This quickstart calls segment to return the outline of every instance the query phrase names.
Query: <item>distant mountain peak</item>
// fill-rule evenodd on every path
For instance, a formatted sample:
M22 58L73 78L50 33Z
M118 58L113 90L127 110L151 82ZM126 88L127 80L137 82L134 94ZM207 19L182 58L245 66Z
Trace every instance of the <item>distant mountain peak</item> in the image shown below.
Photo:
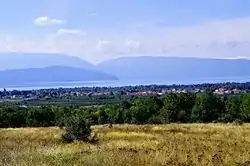
M33 84L31 85L36 85L50 83L58 83L59 86L61 84L59 83L68 82L74 82L95 81L102 81L117 80L117 77L110 75L100 71L89 70L81 68L68 67L60 66L49 66L51 67L41 68L17 69L11 70L10 69L1 71L0 72L0 79L1 77L0 87L11 87L15 86L15 87L28 85Z
M92 69L96 68L92 64L77 57L67 55L63 54L49 53L33 53L13 52L1 52L0 55L0 70L9 69L16 69L37 68L42 68L52 66L66 66L82 68L87 69Z

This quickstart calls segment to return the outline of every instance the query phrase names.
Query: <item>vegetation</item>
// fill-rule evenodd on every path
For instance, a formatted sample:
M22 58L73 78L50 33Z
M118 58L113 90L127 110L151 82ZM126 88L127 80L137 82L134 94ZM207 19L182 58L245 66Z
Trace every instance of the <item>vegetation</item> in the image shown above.
M91 132L90 123L83 117L74 116L67 119L65 126L65 133L62 134L62 138L64 142L65 141L69 143L75 141L89 141L89 136L90 138Z
M0 91L0 105L6 104L17 105L35 106L46 105L56 105L65 106L72 105L85 106L96 105L113 104L117 104L124 100L128 100L133 97L137 95L141 92L151 92L155 94L162 93L166 93L166 91L170 91L175 90L180 91L184 90L187 92L192 92L192 93L204 91L206 89L212 91L221 88L229 92L229 95L234 94L236 89L236 93L247 93L250 89L250 82L244 83L232 83L221 83L211 84L207 83L203 84L179 85L142 85L134 86L112 87L90 87L68 88L49 89L31 90L16 90L8 91L5 89L2 91Z
M103 126L93 126L92 130L98 133L99 143L95 144L76 142L69 144L65 144L60 141L60 137L62 133L60 129L55 127L45 128L36 128L0 129L0 165L5 166L10 166L14 165L19 166L25 165L26 166L40 165L57 166L70 166L85 165L102 166L147 165L176 165L185 166L216 165L231 166L242 165L250 160L249 156L250 142L250 124L244 124L240 126L232 124L169 124L167 125L115 125L111 128Z
M239 165L249 162L250 134L250 125L246 122L250 122L250 93L235 95L232 94L228 96L214 94L212 91L208 90L203 93L172 93L161 96L136 96L129 98L121 98L118 103L87 107L78 105L71 105L67 106L61 105L24 106L16 104L2 104L0 107L0 128L7 128L5 129L0 129L0 165L81 165L178 165L182 166L191 165ZM95 144L93 144L93 140L98 140ZM114 124L109 127L105 124ZM200 124L202 123L212 123L210 124Z
M184 123L194 123L225 122L231 122L235 121L250 122L250 93L241 95L221 96L215 94L210 91L206 91L203 93L199 94L192 93L168 94L162 97L152 96L148 96L134 97L129 100L125 100L118 104L110 104L96 107L72 106L47 106L25 107L13 105L8 105L0 106L0 128L11 127L35 127L60 126L64 126L66 120L72 116L83 117L89 121L91 125L105 124L109 123L118 124L128 123L129 124L161 124L177 122Z
M134 96L130 95L122 95L124 96L118 95L100 95L96 96L74 96L56 97L52 96L52 97L43 97L36 99L29 100L17 99L2 99L2 104L0 101L0 105L7 105L26 106L30 107L41 106L51 106L55 105L60 106L89 106L98 105L113 104L117 104L124 100L128 100L132 98Z

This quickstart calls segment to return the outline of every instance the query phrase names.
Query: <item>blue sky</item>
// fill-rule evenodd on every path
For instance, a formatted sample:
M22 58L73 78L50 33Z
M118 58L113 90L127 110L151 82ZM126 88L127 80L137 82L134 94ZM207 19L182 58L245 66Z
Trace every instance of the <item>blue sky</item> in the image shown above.
M58 52L80 57L87 60L94 62L100 61L121 56L152 55L165 55L209 57L213 56L216 57L228 58L243 57L250 58L250 14L250 0L118 0L45 0L41 1L29 0L21 0L18 4L16 0L1 1L0 9L1 13L0 18L0 36L2 40L0 44L0 51L44 52Z

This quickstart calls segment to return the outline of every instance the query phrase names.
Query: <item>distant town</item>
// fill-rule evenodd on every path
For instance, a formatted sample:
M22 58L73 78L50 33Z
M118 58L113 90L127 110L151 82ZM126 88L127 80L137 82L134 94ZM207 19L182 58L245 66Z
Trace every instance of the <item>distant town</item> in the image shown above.
M170 93L200 93L204 92L204 90L208 89L214 92L213 93L221 95L226 94L238 94L247 93L250 89L250 83L220 83L216 84L207 84L185 85L151 85L143 86L145 85L136 86L114 87L92 87L70 88L47 89L33 90L13 90L9 91L3 88L0 92L0 99L13 99L30 100L34 100L48 98L59 98L70 97L93 96L117 95L135 95L139 96L156 95L162 95Z

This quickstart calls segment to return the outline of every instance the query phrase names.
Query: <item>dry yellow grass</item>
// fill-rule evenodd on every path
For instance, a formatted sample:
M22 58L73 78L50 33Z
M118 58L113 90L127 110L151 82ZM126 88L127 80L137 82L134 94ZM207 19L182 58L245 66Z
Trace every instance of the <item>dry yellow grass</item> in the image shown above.
M250 160L250 124L245 124L241 126L237 126L230 124L171 124L167 125L146 125L142 126L130 125L115 125L111 128L100 126L93 126L94 131L98 133L99 143L94 145L79 142L75 142L71 144L64 144L60 142L60 137L61 131L57 128L32 128L10 129L0 129L0 166L12 165L23 166L31 166L48 165L54 166L58 165L67 166L75 165L110 166L133 166L150 165L154 166L169 165L177 165L182 166L195 165L199 166L206 165L229 165L227 166L239 165Z

